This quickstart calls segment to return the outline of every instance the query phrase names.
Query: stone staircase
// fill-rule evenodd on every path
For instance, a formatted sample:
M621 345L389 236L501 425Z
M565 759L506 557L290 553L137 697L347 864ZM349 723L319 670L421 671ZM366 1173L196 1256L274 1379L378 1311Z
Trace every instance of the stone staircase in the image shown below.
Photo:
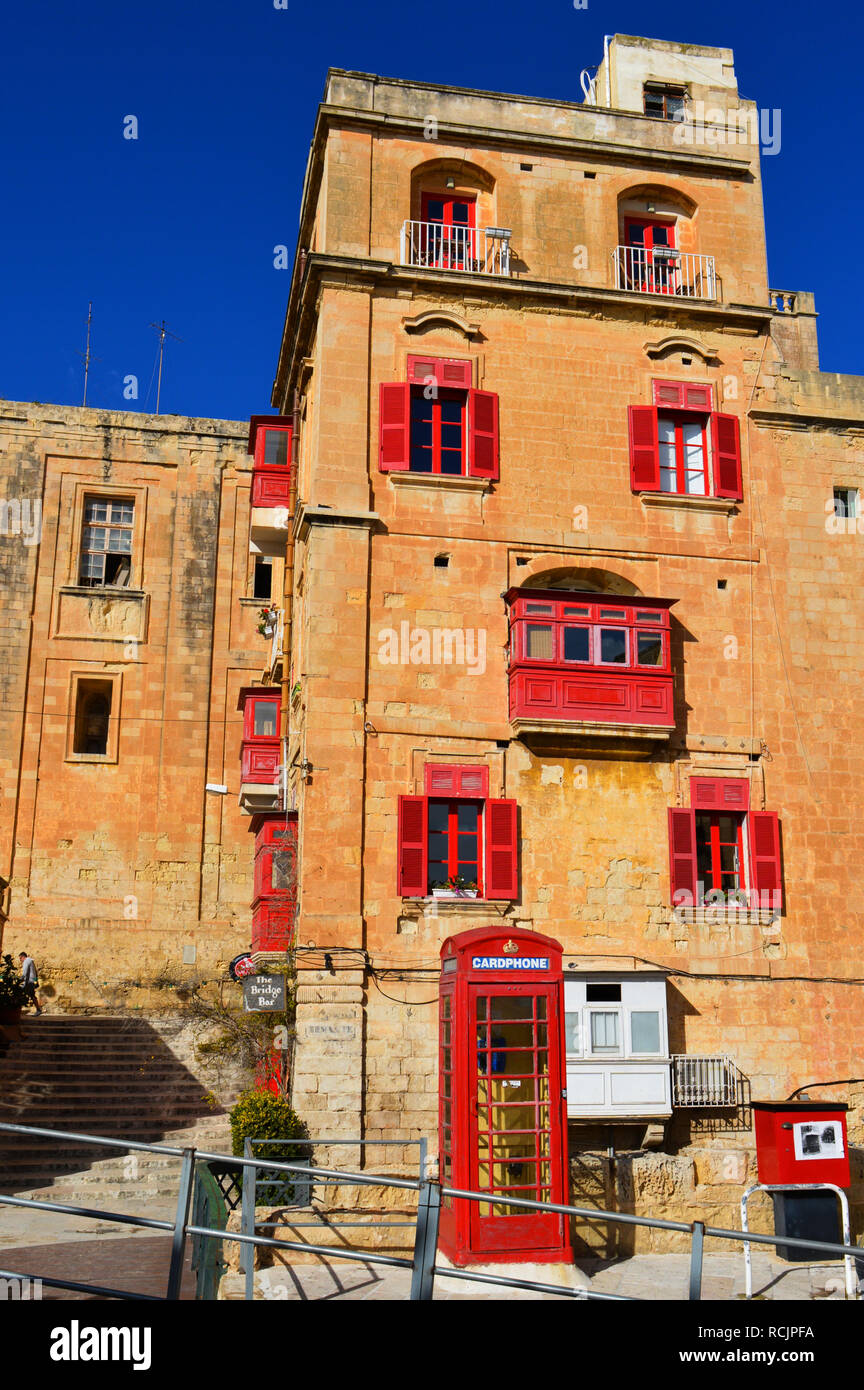
M0 1192L158 1216L173 1215L180 1158L124 1150L123 1139L230 1153L230 1135L226 1111L167 1044L159 1029L143 1018L116 1016L56 1016L24 1019L12 1042L0 1043L0 1121L119 1139L115 1150L50 1138L0 1133Z

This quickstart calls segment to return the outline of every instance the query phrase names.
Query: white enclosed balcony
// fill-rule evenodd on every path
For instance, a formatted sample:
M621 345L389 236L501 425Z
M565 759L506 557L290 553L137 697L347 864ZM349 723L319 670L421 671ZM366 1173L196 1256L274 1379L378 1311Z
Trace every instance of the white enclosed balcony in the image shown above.
M408 220L403 223L400 238L400 261L402 265L503 277L510 277L510 230L502 228L477 229L469 226L445 225L441 223Z
M703 300L716 300L718 296L714 257L682 252L674 248L661 246L650 248L618 245L612 254L615 289L639 293Z

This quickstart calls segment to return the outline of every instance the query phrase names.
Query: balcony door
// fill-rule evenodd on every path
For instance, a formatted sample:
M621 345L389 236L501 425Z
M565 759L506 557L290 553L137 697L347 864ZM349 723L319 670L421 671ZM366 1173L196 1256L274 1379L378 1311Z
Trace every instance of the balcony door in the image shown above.
M425 264L440 269L473 270L477 259L475 239L475 198L437 193L423 193L422 198L423 244L421 248Z
M680 257L676 254L676 229L674 221L642 218L628 218L625 222L625 282L629 288L648 293L675 294L678 288Z

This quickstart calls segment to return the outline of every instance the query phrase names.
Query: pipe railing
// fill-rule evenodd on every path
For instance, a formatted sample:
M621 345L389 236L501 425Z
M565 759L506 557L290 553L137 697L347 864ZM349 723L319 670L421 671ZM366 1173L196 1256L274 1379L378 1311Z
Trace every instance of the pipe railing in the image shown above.
M679 1232L690 1236L690 1300L702 1298L704 1240L710 1238L750 1245L793 1247L826 1253L829 1257L862 1259L861 1247L788 1236L710 1226L698 1220L689 1223L507 1196L490 1189L484 1192L444 1186L425 1178L399 1178L388 1175L359 1173L310 1165L307 1161L288 1162L112 1139L0 1122L0 1132L44 1136L102 1147L151 1152L180 1158L182 1162L174 1222L0 1194L0 1204L72 1213L84 1217L165 1230L172 1232L172 1247L164 1302L179 1298L187 1236L195 1236L246 1245L324 1255L331 1258L412 1270L411 1300L428 1300L433 1297L435 1276L527 1289L560 1297L608 1301L640 1301L626 1296L606 1294L584 1288L574 1289L436 1265L436 1256L441 1197L503 1205L527 1211L554 1213L613 1224ZM234 1164L239 1167L300 1174L304 1180L316 1176L354 1186L383 1186L419 1194L413 1258L394 1256L213 1228L189 1222L195 1164L199 1160ZM42 1278L46 1286L94 1293L105 1297L153 1301L154 1296L66 1280ZM0 1269L0 1278L20 1280L42 1276Z

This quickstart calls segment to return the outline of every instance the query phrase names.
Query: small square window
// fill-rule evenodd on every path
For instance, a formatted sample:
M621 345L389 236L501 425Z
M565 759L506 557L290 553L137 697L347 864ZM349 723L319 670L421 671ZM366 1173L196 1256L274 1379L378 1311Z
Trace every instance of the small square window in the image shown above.
M273 569L271 556L255 556L253 583L253 597L260 599L270 599L272 595L272 579Z
M858 502L858 490L853 488L839 488L835 487L833 491L834 516L838 518L857 518L859 513Z
M656 83L646 83L643 87L643 110L646 115L661 119L671 120L680 119L685 109L686 91L685 87Z
M97 762L116 763L118 759L121 675L94 675L86 672L72 672L68 717L66 760L72 762Z

